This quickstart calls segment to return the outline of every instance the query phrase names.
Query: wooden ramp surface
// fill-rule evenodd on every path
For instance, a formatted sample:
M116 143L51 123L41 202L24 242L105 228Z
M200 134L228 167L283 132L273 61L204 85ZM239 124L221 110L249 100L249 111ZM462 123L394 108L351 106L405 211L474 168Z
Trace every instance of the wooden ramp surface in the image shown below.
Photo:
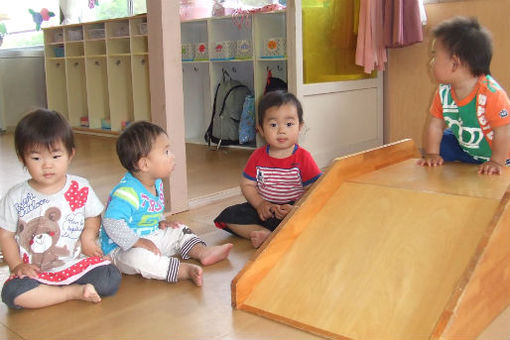
M506 243L501 236L491 237L508 228L507 206L510 172L491 177L478 175L476 166L457 163L435 168L424 168L416 165L416 151L411 140L394 145L336 161L321 180L279 228L272 238L245 267L233 281L233 303L235 307L256 313L330 338L367 340L380 339L402 340L439 338L464 339L474 338L509 303L507 274L510 256L506 250L497 250ZM484 285L490 287L503 285L503 289L495 289L492 298Z

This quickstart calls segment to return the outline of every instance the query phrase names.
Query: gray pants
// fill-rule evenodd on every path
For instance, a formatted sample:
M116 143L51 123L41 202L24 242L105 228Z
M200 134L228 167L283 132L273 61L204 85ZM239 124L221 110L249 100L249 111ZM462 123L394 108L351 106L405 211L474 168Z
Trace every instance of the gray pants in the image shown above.
M110 264L108 265L100 266L93 269L72 284L85 284L89 283L93 285L100 297L114 295L117 291L119 287L121 279L121 273L114 265ZM3 302L9 307L15 309L22 309L22 307L14 304L15 298L24 293L30 290L37 288L42 283L30 278L26 277L21 279L17 278L12 279L5 282L1 294Z

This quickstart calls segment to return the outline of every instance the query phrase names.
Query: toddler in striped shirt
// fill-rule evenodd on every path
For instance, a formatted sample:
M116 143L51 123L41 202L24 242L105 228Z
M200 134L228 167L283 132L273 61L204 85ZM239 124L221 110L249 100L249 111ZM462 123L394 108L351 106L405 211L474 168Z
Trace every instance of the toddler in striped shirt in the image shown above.
M250 157L244 169L241 179L241 190L247 202L229 207L223 211L214 221L217 227L244 238L250 239L253 247L258 248L276 228L290 211L294 203L302 196L306 189L318 179L322 173L309 152L304 149L297 144L300 131L303 126L303 112L301 104L293 94L282 91L274 91L266 94L260 101L258 107L259 114L257 127L261 136L265 138L267 145L256 149Z

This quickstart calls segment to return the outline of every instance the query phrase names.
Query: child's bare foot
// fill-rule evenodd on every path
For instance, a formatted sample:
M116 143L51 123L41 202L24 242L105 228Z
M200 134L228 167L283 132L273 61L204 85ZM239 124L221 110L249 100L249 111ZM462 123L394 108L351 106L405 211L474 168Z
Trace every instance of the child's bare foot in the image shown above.
M96 303L99 303L101 300L101 298L95 289L95 287L91 284L86 284L82 286L82 290L80 299L84 301Z
M205 266L214 264L228 257L229 253L233 246L230 242L219 246L205 247L203 248L201 253L199 257L200 262Z
M201 267L193 264L185 263L180 263L179 269L177 277L178 281L189 279L193 281L194 282L196 286L202 286L202 272L203 272Z
M259 231L254 231L250 233L250 239L252 244L254 248L259 248L263 243L269 236L272 233L268 230L257 230Z

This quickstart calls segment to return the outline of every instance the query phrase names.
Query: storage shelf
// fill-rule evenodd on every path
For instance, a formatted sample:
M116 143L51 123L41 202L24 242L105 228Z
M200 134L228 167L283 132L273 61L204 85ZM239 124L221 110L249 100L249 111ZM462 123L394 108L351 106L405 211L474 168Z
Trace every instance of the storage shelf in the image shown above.
M211 59L210 61L214 63L218 63L233 62L253 62L253 59Z
M131 28L138 28L141 23L146 22L146 14L133 17L46 28L44 29L46 77L48 108L58 111L67 117L74 130L86 133L117 134L130 122L137 120L151 120L147 42L147 36L138 35L139 31ZM79 38L82 34L85 40L68 40L56 43L55 39L74 37ZM55 55L65 53L64 57L55 57ZM102 37L103 29L106 37Z
M275 61L286 61L287 59L287 57L259 57L255 60L260 61L266 62Z
M205 144L203 137L210 123L215 92L218 84L223 77L223 71L228 72L232 78L247 86L255 97L257 102L263 94L269 69L273 75L287 82L287 57L263 58L259 57L265 54L264 47L267 40L280 37L286 39L286 11L279 11L270 13L259 13L251 14L245 24L239 29L230 16L186 20L181 22L181 38L183 54L182 62L185 122L185 137L187 142L192 143ZM222 44L225 49L231 48L231 44L226 42L232 42L244 47L244 50L216 52L215 46ZM206 51L208 59L196 60L190 58L204 57ZM207 50L198 52L199 46L205 46ZM238 147L253 148L254 146L235 146ZM193 53L189 53L191 47Z
M131 37L128 35L126 36L111 36L106 39L110 40L121 40L128 39Z

